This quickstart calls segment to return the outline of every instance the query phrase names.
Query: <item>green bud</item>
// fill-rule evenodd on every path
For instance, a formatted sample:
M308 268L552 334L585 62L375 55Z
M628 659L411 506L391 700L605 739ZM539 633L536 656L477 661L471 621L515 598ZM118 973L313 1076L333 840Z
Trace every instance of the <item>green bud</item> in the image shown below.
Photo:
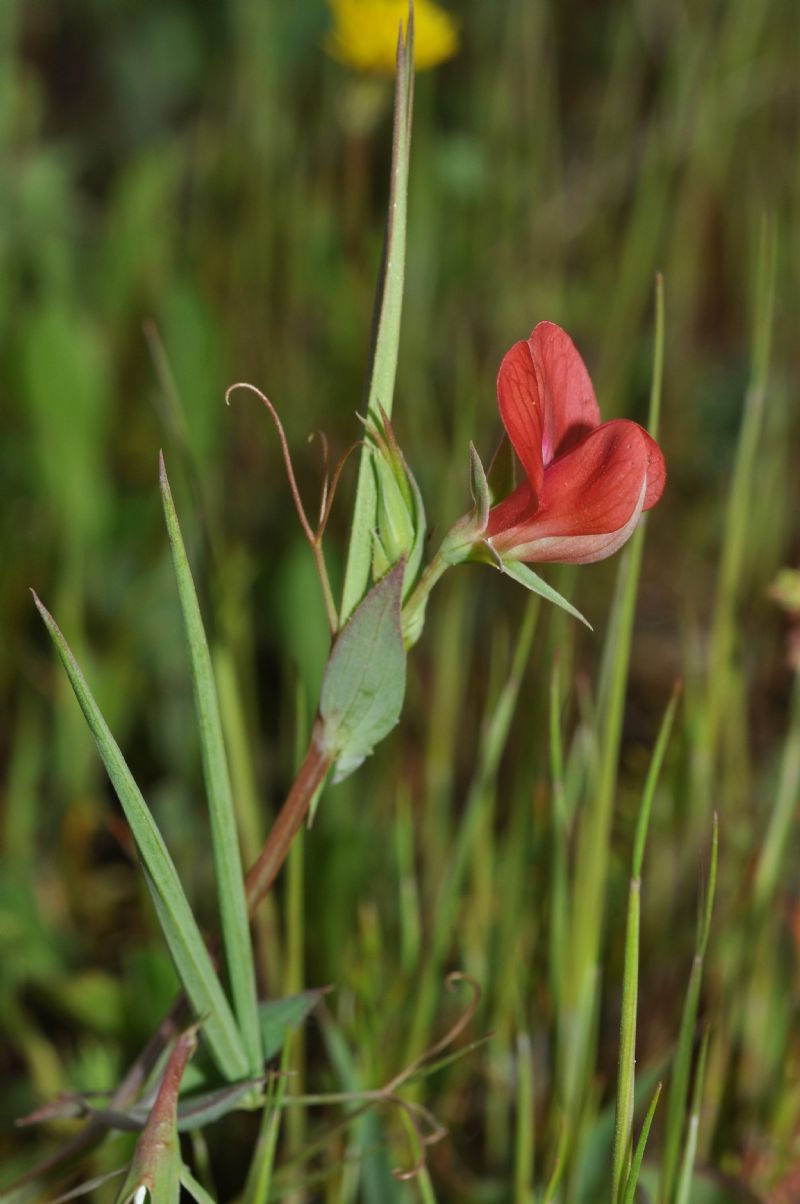
M377 493L376 526L373 535L373 578L379 580L404 557L406 562L403 590L403 599L407 597L416 582L421 567L426 531L426 520L424 506L419 489L396 440L393 430L386 415L382 414L381 424L369 425L367 432L373 451L372 459Z
M404 556L409 555L414 545L415 535L413 510L410 506L393 467L379 452L373 460L377 489L377 522L373 553L373 573L376 581Z

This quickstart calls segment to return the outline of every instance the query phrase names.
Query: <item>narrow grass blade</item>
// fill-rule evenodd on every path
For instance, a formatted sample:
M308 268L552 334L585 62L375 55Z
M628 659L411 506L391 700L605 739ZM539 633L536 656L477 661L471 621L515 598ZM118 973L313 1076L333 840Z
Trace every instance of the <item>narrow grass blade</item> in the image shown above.
M204 1019L203 1031L221 1073L228 1080L247 1077L247 1062L237 1026L167 848L139 789L58 626L35 594L34 599L64 666L76 697L95 741L136 842L159 920L182 983L196 1014Z
M198 1204L216 1204L216 1202L206 1189L192 1174L184 1163L180 1170L180 1184L194 1201Z
M530 1037L527 1032L520 1032L517 1038L516 1061L517 1076L515 1154L514 1161L514 1204L528 1204L533 1199L532 1186L533 1182L534 1128L535 1120L534 1101L533 1061Z
M272 1079L262 1115L259 1137L248 1172L241 1204L267 1204L270 1195L275 1157L288 1078L290 1048L288 1043L284 1048L279 1075Z
M630 882L625 946L616 1111L614 1139L612 1200L617 1201L629 1167L634 1093L635 1051L637 1019L640 909L640 878L632 877Z
M704 906L700 918L697 943L686 995L670 1084L662 1162L660 1196L661 1204L671 1204L674 1198L675 1180L685 1119L693 1044L698 1011L704 958L707 946L716 884L718 849L718 825L716 814L714 820L709 875Z
M569 1146L569 1129L566 1122L562 1120L553 1168L542 1198L542 1204L552 1204L556 1197L556 1193L559 1187L564 1174Z
M576 921L570 938L569 1004L576 1009L580 999L587 999L584 1018L595 1014L587 995L591 980L596 977L601 942L610 849L610 835L636 604L646 526L644 519L628 544L618 572L614 601L604 648L600 685L598 766L594 786L579 833L572 914ZM586 1076L577 1058L586 1066L592 1062L586 1055L590 1035L585 1032L574 1033L574 1026L562 1033L564 1092L570 1123L574 1124ZM659 423L664 352L664 322L663 281L656 277L655 345L648 428L656 438Z
M550 876L550 891L549 958L550 980L555 1009L560 1013L564 994L565 956L569 926L569 846L569 821L566 811L564 780L564 757L561 727L561 671L560 658L556 657L551 673L549 696L549 734L550 772L553 800L551 812L551 840L552 856Z
M728 497L719 573L709 647L709 671L706 711L707 728L702 748L706 772L701 784L708 785L723 718L730 696L729 685L735 641L736 617L749 547L756 545L751 539L751 515L753 492L758 486L757 460L763 426L771 349L777 269L777 243L774 220L764 219L761 231L753 324L751 377L745 400L744 409ZM699 822L706 822L701 812Z
M405 40L401 37L398 44L390 194L384 249L373 320L373 342L366 394L367 418L378 422L381 408L391 418L398 353L405 267L408 175L413 97L413 19L409 17ZM377 497L372 461L373 451L365 444L361 453L341 607L340 622L344 624L366 592L369 584Z
M707 1029L703 1037L696 1070L691 1109L680 1176L675 1197L676 1204L689 1204L691 1187L696 1154L702 1097L709 1036Z
M634 1204L635 1195L644 1155L652 1123L662 1088L659 1082L645 1118L633 1157L622 1204Z
M613 1159L613 1201L619 1200L628 1174L632 1139L634 1100L635 1050L637 1023L641 870L653 798L672 728L678 700L678 691L676 687L661 724L640 804L633 850L624 959L619 1061Z
M425 1148L417 1131L412 1123L410 1116L405 1110L401 1110L401 1119L411 1146L416 1164L413 1171L401 1174L398 1178L408 1180L413 1178L420 1201L424 1204L437 1204L435 1193L425 1160Z
M247 1058L248 1074L258 1074L263 1064L257 1002L256 980L234 806L213 669L199 604L162 455L159 462L161 494L190 658L193 688L207 796L223 944L234 1011Z
M754 883L754 902L757 911L763 912L775 894L800 795L800 671L795 674L790 713L789 729L784 743L775 800L764 841L759 856Z
M409 1061L413 1059L426 1042L440 989L443 963L454 928L460 892L480 829L483 812L493 790L502 755L506 745L526 664L529 657L538 613L539 603L531 599L519 634L509 675L484 723L477 766L464 809L455 845L451 853L446 875L442 881L435 909L436 923L432 934L430 953L418 986L415 1011L407 1048Z

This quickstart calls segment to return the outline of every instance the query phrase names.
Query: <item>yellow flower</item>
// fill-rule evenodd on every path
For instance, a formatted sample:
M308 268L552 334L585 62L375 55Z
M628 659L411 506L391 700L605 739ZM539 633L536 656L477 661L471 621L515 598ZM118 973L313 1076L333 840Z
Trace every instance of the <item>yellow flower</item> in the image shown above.
M408 0L329 0L335 22L326 40L326 50L338 60L363 72L394 73L398 32L401 22L405 30L408 13ZM414 47L415 67L419 70L433 67L456 53L458 46L457 25L453 18L432 0L416 0L414 7Z

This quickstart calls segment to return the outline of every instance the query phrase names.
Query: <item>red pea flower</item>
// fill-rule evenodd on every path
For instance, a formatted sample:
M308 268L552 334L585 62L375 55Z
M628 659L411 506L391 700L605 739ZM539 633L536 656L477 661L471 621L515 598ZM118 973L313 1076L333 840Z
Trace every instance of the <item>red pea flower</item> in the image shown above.
M617 551L630 538L643 512L654 506L662 494L666 476L664 458L657 444L640 425L626 419L602 422L589 374L569 335L554 323L541 322L527 340L517 342L506 354L499 369L497 388L500 415L512 445L524 469L527 479L490 511L483 537L502 559L529 562L586 563L602 560Z

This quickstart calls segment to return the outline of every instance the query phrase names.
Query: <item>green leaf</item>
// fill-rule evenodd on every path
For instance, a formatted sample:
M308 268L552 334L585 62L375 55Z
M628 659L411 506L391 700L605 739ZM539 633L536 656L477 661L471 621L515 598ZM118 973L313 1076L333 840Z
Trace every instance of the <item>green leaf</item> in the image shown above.
M248 1062L248 1073L258 1075L263 1064L257 1009L257 989L234 805L223 736L217 692L210 655L197 596L162 455L160 455L160 487L190 657L195 704L211 825L211 834L224 949L235 1013Z
M483 533L486 529L491 502L489 486L485 469L472 442L470 442L470 487L475 509L476 527L479 533Z
M401 623L401 599L406 561L401 560L364 598L336 639L325 671L320 698L320 717L322 721L322 748L336 760L333 781L340 781L354 771L396 724L400 716L405 690L406 662Z
M243 1191L238 1204L267 1204L272 1198L271 1190L275 1159L283 1112L283 1105L290 1076L290 1048L288 1044L284 1047L279 1073L270 1078L263 1110L258 1138L255 1144Z
M251 1111L264 1081L262 1077L252 1078L211 1091L197 1094L180 1101L177 1116L177 1125L179 1132L185 1132L205 1127L233 1111L238 1110L243 1101L247 1101L241 1110Z
M526 565L518 561L502 558L502 571L534 593L558 606L592 630L591 625L581 613Z
M259 1007L259 1016L265 1060L269 1060L280 1052L289 1033L300 1025L308 1016L326 992L322 989L311 989L300 993L261 1003Z
M422 495L406 461L387 416L382 409L380 422L367 422L367 443L371 450L377 494L375 527L373 534L373 556L372 567L373 579L377 581L404 556L406 560L403 599L407 598L416 582L422 562L427 532L427 523Z
M620 1200L629 1168L634 1105L635 1051L637 1026L641 873L644 851L653 799L671 732L680 690L679 684L674 690L663 719L654 749L640 804L632 860L623 975L618 1079L613 1158L613 1200Z
M679 1160L681 1140L686 1120L690 1073L705 954L709 935L715 891L718 854L718 821L715 813L713 824L710 866L704 906L701 913L696 946L691 968L671 1075L662 1158L662 1172L659 1199L665 1204L673 1200Z
M179 976L196 1015L204 1017L203 1031L220 1072L227 1080L244 1078L247 1073L247 1062L235 1021L168 850L140 791L68 645L51 615L34 593L34 599L61 659L134 837L157 914Z
M405 44L401 38L398 46L390 193L383 258L374 311L372 353L366 393L368 419L377 421L382 411L391 418L398 352L404 280L408 175L413 91L413 21L409 18ZM369 584L377 501L377 492L372 466L373 449L365 445L360 458L356 495L341 606L341 621L347 620L363 597Z
M634 1103L635 1050L637 1019L640 916L640 881L638 877L630 881L626 932L621 1015L617 1096L613 1153L613 1178L612 1201L618 1201L629 1170L631 1138Z
M489 464L486 475L490 504L495 504L507 497L512 493L517 483L517 462L516 455L508 435L504 433L498 446Z
M631 1167L626 1186L623 1204L634 1204L635 1193L641 1170L643 1159L650 1130L660 1095L662 1086L659 1082L653 1097L644 1121L633 1157Z
M53 1200L51 1204L65 1204L69 1201L88 1195L107 1183L125 1173L127 1167L123 1166L112 1171L98 1176L84 1182ZM22 1200L37 1199L42 1199L35 1184L30 1184L31 1191L30 1195L23 1196L1 1194L0 1199L1 1204L22 1204Z
M197 1204L216 1204L215 1200L203 1186L192 1174L187 1166L183 1164L180 1170L180 1183Z
M689 1204L699 1130L701 1106L709 1039L709 1032L707 1028L702 1040L695 1077L691 1110L685 1143L684 1154L679 1181L675 1195L676 1204Z

